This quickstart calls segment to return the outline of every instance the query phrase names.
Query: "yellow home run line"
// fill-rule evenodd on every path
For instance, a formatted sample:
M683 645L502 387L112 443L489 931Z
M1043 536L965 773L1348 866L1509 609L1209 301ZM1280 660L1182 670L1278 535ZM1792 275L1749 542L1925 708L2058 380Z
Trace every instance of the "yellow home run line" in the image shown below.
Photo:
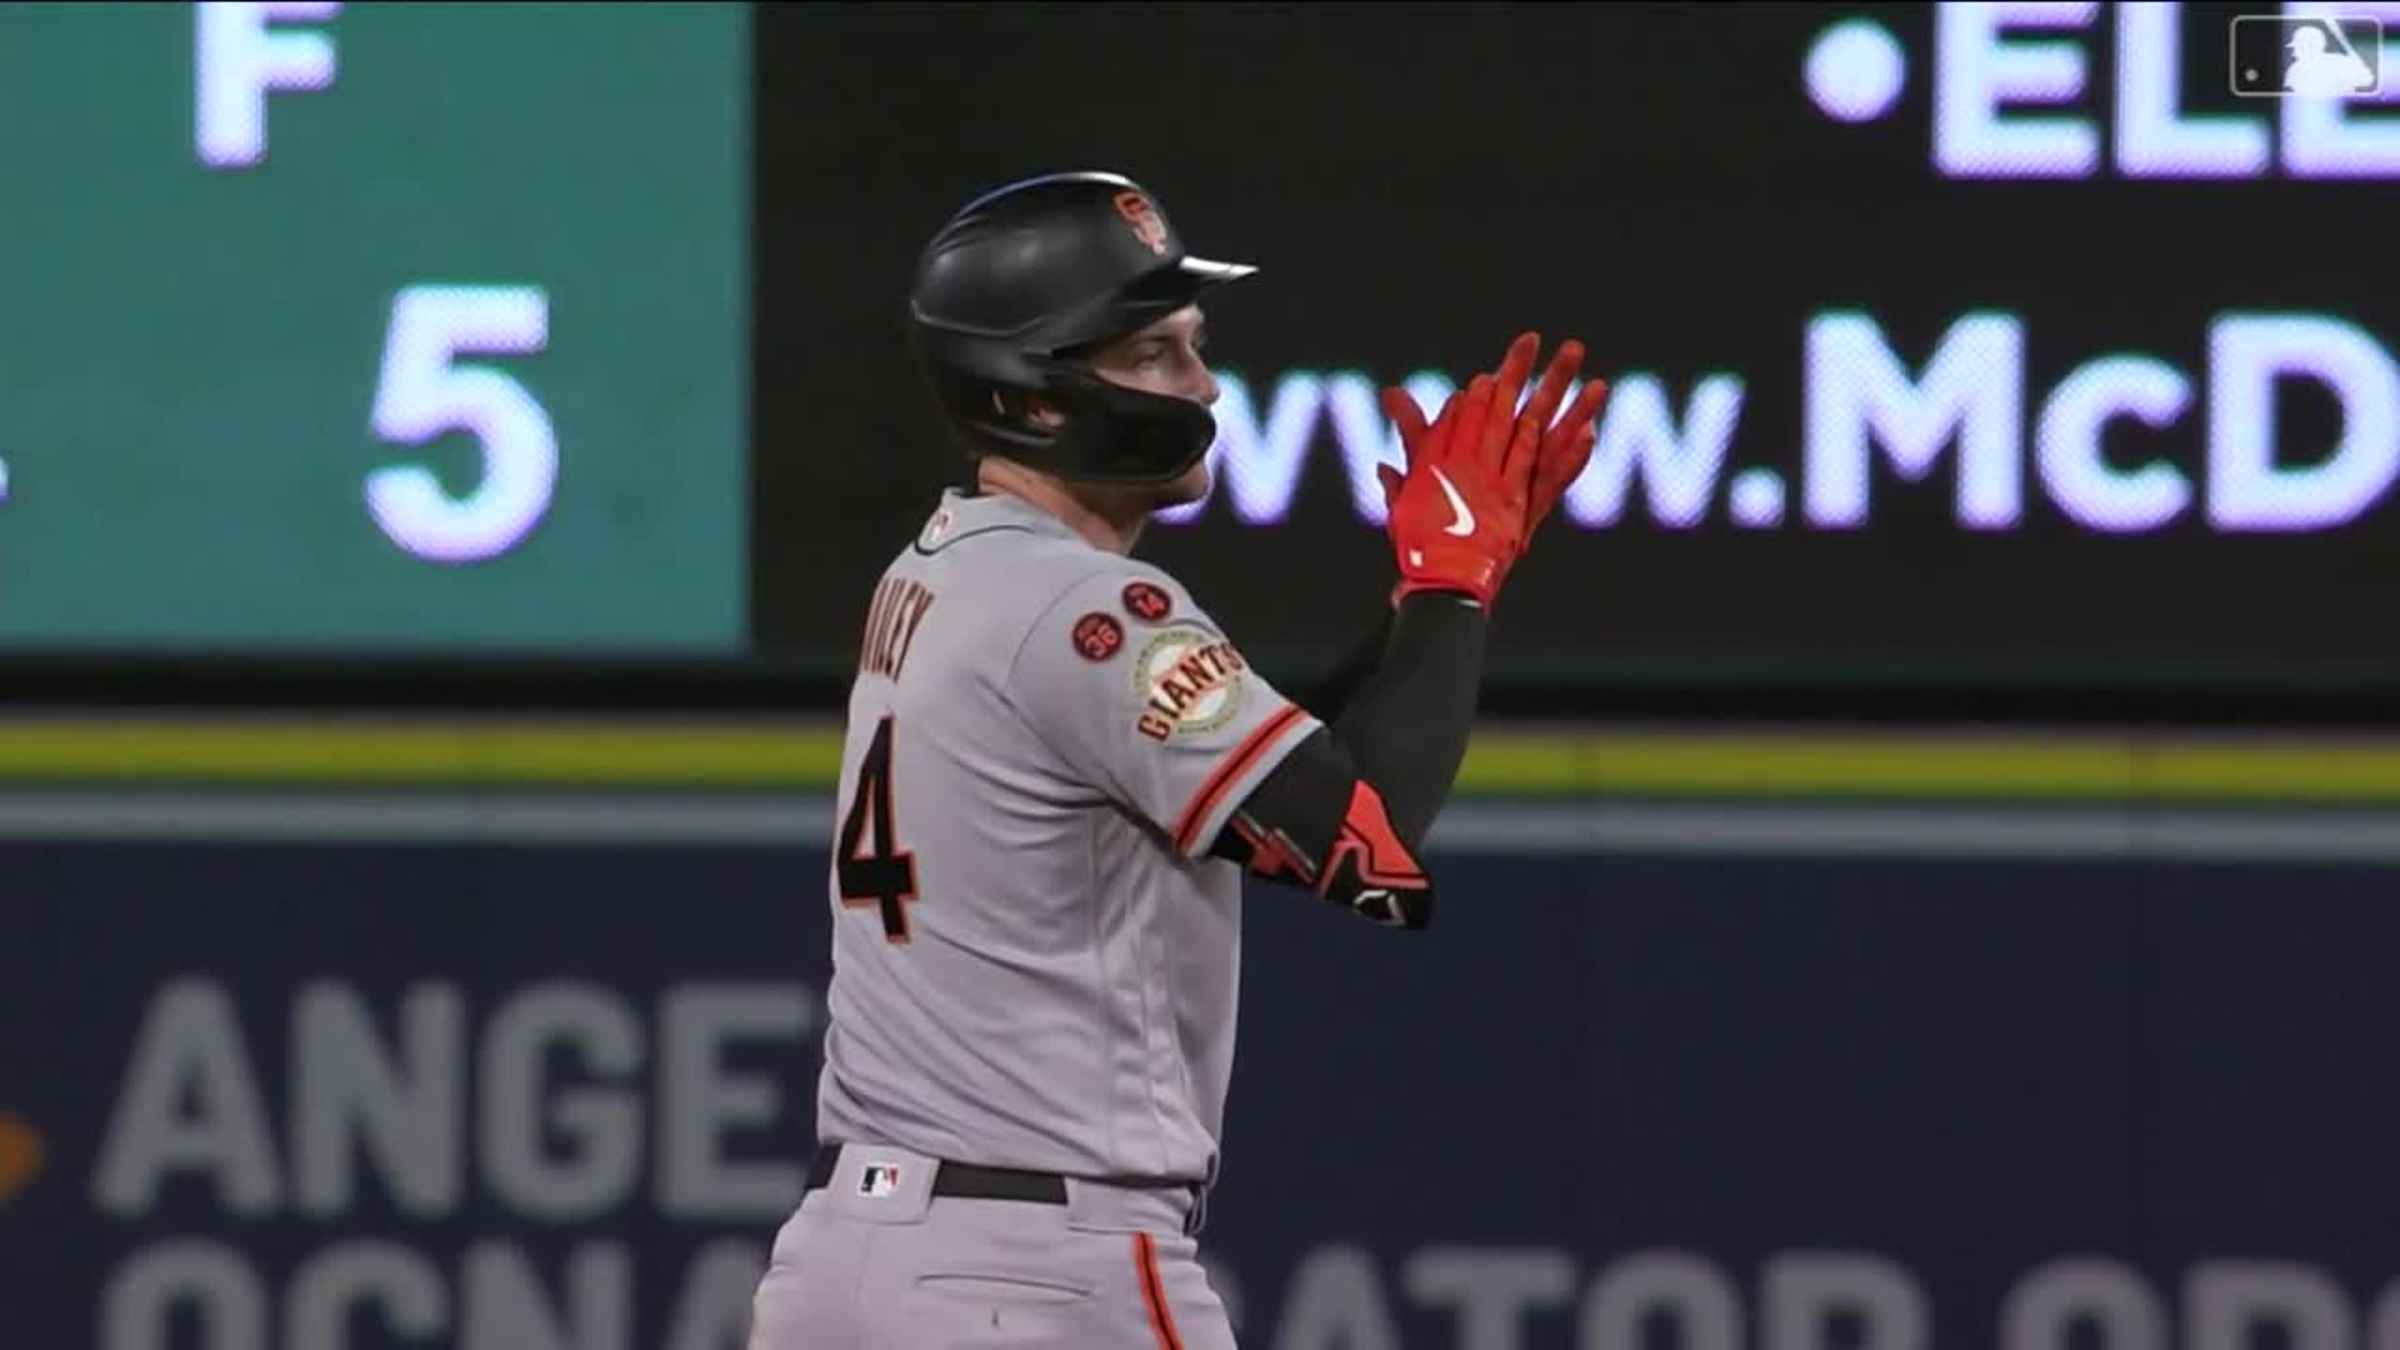
M2163 798L2182 800L2357 802L2400 800L2400 747L2352 742L2311 743L2287 739L2213 741L2196 738L1947 736L1935 734L1630 733L1592 732L1552 736L1508 734L1477 736L1459 778L1462 790L1485 793L1661 795L1946 797L2085 800Z
M2400 802L2400 744L2365 740L1906 733L1638 732L1494 728L1476 735L1462 769L1460 790L1480 794L1568 795L1945 797L2050 800L2142 799L2341 802ZM129 718L0 721L0 783L424 786L544 786L600 788L829 790L838 772L842 741L838 724L769 721L645 723L445 718L407 721Z
M148 720L0 722L0 779L36 781L131 780L177 782L407 784L519 784L805 788L827 787L838 772L842 736L839 727L733 723L698 725L538 722L431 719L389 724L330 718L322 721Z

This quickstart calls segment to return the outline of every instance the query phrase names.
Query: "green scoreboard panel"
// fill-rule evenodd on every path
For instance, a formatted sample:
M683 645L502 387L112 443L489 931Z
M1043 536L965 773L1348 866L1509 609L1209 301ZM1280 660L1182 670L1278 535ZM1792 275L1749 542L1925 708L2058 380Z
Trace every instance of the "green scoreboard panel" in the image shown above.
M750 16L739 5L285 4L1 7L0 377L0 647L51 649L734 652L746 641Z

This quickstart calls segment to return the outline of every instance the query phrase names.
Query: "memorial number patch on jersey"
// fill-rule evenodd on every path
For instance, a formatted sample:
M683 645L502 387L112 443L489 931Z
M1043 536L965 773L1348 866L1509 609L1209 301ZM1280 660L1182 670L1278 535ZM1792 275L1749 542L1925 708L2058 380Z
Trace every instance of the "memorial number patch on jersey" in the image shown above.
M1112 658L1124 643L1123 626L1110 615L1096 611L1087 614L1077 621L1071 633L1071 641L1076 651L1087 659L1097 662Z
M917 896L913 854L899 848L892 788L893 717L887 714L878 725L851 789L851 805L843 823L835 855L837 885L844 905L853 908L879 907L885 935L890 942L905 944L911 938L905 906Z
M1133 675L1135 691L1143 704L1135 727L1144 736L1162 742L1179 735L1199 734L1220 728L1233 719L1243 703L1245 663L1231 643L1194 627L1174 627L1156 636L1140 651Z
M1171 616L1173 607L1171 598L1165 590L1149 582L1135 581L1127 584L1122 591L1120 599L1129 613L1145 622L1153 624L1163 623Z

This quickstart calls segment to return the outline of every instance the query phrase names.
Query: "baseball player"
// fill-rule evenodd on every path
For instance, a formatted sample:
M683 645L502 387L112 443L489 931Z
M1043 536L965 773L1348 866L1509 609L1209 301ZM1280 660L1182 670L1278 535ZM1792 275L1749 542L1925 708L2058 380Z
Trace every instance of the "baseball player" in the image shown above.
M1539 340L1527 333L1427 424L1403 391L1384 391L1410 463L1381 469L1399 578L1368 670L1341 707L1311 711L1277 690L1174 577L1129 556L1150 513L1204 493L1217 387L1205 362L1200 294L1255 269L1191 257L1154 197L1121 175L1073 172L1012 184L970 203L923 252L910 313L919 359L975 469L973 489L949 489L869 600L843 755L829 890L834 933L815 1160L802 1203L780 1232L754 1302L751 1350L908 1350L992 1346L1225 1350L1234 1340L1193 1239L1216 1175L1234 1041L1243 871L1407 930L1430 922L1435 892L1418 850L1465 753L1493 599L1542 518L1588 457L1603 385L1593 380L1562 414L1582 353L1568 342L1519 410Z

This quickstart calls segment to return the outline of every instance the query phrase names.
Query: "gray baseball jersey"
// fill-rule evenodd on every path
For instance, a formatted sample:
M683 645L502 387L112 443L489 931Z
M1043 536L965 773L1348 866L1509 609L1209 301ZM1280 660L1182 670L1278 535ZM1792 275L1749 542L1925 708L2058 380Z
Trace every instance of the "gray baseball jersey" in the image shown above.
M835 937L818 1120L825 1141L880 1142L951 1160L1081 1175L1203 1180L1213 1175L1232 1060L1237 1003L1241 871L1205 851L1248 792L1320 724L1255 672L1181 587L1159 568L1094 547L1053 516L1015 497L952 491L874 591L848 712L830 889Z

